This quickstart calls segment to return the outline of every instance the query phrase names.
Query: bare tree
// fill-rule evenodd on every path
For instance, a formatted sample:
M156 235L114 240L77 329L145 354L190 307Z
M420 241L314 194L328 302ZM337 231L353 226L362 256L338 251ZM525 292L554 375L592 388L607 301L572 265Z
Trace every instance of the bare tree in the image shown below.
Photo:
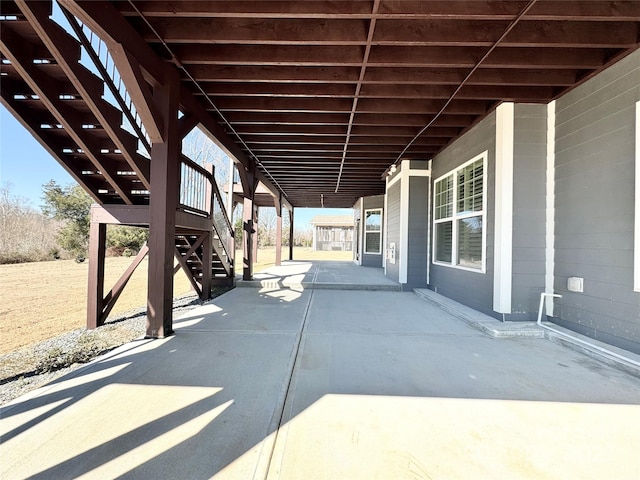
M258 224L258 241L260 246L268 246L275 245L277 215L274 207L262 207L259 209Z
M204 133L196 126L184 139L182 145L182 151L184 155L200 165L213 164L215 171L215 179L221 192L229 177L229 160L227 155Z
M11 263L46 260L57 257L60 250L56 241L56 234L60 226L60 222L48 218L30 205L26 198L12 194L10 185L5 185L0 190L0 263Z

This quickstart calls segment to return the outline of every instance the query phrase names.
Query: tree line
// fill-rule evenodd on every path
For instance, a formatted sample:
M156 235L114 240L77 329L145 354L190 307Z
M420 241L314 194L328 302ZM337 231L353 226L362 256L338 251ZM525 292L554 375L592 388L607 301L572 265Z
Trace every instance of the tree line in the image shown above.
M274 207L260 207L258 215L258 228L257 230L259 247L268 247L275 246L276 242L276 235L277 215ZM293 240L294 246L311 247L313 242L313 233L310 227L303 229L294 227L294 233ZM241 243L243 236L243 224L242 211L235 213L234 232L237 248L241 247ZM282 246L289 246L289 215L286 209L283 212L282 241Z
M82 187L76 184L63 186L52 180L42 186L42 202L41 211L31 206L26 198L12 194L10 186L0 187L0 264L33 262L72 258L81 263L87 258L89 239L91 198ZM143 228L115 225L107 225L107 256L128 256L135 255L148 239L148 229ZM275 246L276 214L274 208L261 208L258 218L258 243L260 247ZM294 246L310 247L312 242L312 230L308 228L294 230ZM236 246L240 249L243 233L242 211L239 207L234 224ZM288 245L289 218L285 210L283 221L283 246Z
M62 186L52 180L43 186L42 212L30 205L26 198L12 194L10 186L0 187L0 264L31 262L73 258L80 262L84 261L87 255L89 239L91 197L78 185ZM147 229L134 227L109 225L107 229L107 254L114 256L135 254L147 240L148 233Z

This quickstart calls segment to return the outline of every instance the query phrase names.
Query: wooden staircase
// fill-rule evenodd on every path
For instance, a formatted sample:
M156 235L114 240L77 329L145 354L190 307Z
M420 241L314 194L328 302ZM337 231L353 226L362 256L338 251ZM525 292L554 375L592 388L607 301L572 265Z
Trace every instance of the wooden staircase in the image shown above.
M220 239L215 236L212 241L214 245L211 254L211 258L208 263L204 245L200 244L194 249L193 247L198 240L199 236L188 232L182 232L182 234L176 236L176 249L188 268L191 278L198 283L199 287L202 288L203 284L204 271L208 264L211 269L211 280L212 286L229 286L229 272L226 266L228 263L228 257L222 246Z
M115 78L102 78L92 72L102 70L94 66L90 69L80 63L92 46L75 38L51 18L53 7L52 1L18 2L1 0L0 5L0 89L2 103L86 191L99 205L149 205L150 192L150 162L147 151L149 140L122 127L126 124L131 125L131 113L105 100L105 85L113 95ZM178 206L183 212L211 219L209 230L176 230L176 257L203 298L208 298L207 285L203 283L203 270L212 269L212 284L229 284L233 279L233 241L222 242L221 237L233 237L233 232L213 176L201 173L201 182L210 182L207 202L210 211L185 205ZM194 171L203 168L184 157L180 161ZM210 245L206 241L192 248L203 233L209 233ZM215 218L213 204L223 211L222 222ZM28 168L28 157L3 160L21 162ZM193 188L192 183L183 182L181 188Z

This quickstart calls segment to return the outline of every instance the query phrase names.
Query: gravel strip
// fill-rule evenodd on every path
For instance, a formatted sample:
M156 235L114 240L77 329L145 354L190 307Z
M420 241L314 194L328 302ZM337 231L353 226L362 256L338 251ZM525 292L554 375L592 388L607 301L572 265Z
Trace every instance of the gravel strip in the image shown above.
M95 330L77 329L54 338L43 341L0 356L0 406L1 406L78 368L84 364L124 344L141 337L146 329L146 308L140 308L123 314L108 321L105 325ZM174 319L203 304L194 293L174 300L173 313ZM229 289L218 289L213 292L213 297L219 296Z

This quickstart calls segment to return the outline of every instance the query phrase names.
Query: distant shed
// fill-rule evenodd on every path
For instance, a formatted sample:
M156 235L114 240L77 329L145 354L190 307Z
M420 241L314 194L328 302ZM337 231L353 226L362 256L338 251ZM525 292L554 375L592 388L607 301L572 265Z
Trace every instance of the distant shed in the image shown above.
M313 251L353 251L354 221L353 216L347 215L317 215L312 218L311 223L313 230Z

